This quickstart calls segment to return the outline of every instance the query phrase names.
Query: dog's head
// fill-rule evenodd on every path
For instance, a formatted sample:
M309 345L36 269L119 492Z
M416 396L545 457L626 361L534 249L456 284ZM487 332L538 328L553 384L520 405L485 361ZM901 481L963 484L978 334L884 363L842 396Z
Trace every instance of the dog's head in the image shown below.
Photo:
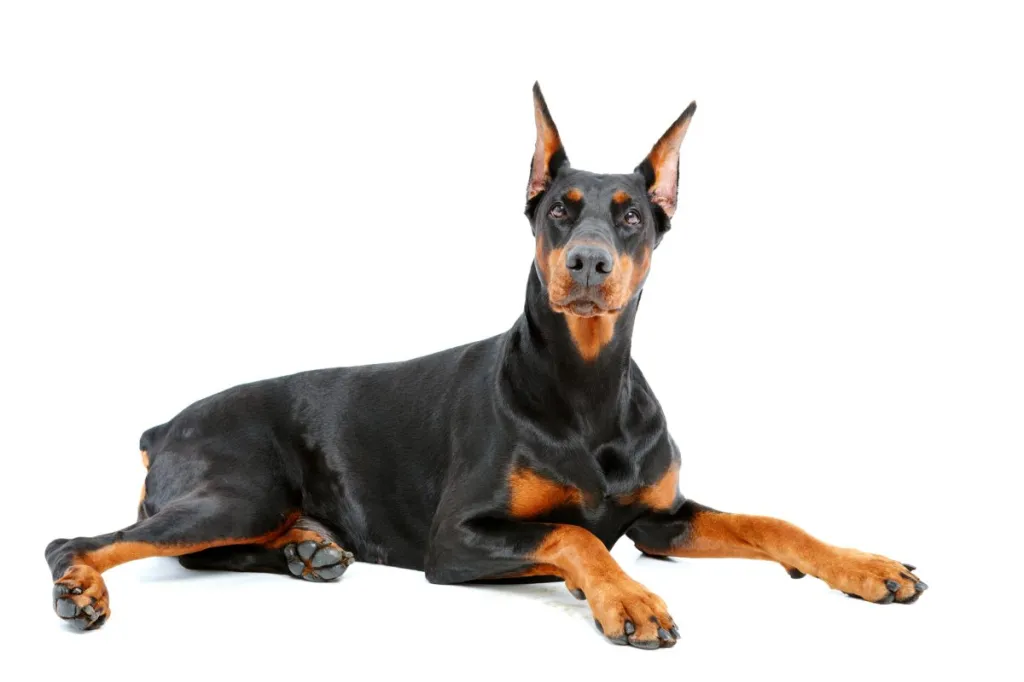
M534 85L534 97L537 137L527 194L527 210L536 240L536 269L546 288L551 307L557 312L580 317L613 315L626 306L640 291L649 271L652 253L668 229L676 206L680 146L697 105L692 102L655 145L648 156L632 173L619 175L598 174L572 169L538 84Z

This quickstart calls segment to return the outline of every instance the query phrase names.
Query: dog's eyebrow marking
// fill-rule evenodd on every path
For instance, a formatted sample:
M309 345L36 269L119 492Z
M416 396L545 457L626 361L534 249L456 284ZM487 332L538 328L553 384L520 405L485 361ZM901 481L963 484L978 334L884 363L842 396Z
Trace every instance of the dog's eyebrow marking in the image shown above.
M573 187L569 189L564 195L566 199L572 202L578 202L582 201L583 196L583 192L578 188Z
M612 201L617 204L625 204L631 202L632 199L630 195L624 191L619 190L614 193L612 197Z

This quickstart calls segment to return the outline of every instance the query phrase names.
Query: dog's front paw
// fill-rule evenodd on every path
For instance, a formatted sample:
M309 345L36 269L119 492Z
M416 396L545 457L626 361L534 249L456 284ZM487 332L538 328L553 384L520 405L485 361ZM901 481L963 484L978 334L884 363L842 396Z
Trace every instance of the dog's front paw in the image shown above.
M679 632L662 599L649 591L642 585L625 576L616 580L604 581L586 586L585 595L590 604L597 628L613 643L644 649L654 649L674 646L679 637Z
M823 565L818 576L832 587L842 591L850 596L881 604L897 603L908 604L915 602L928 586L913 573L915 567L892 560L885 557L849 549L837 549L834 557Z
M58 616L79 630L91 630L101 627L109 616L109 597L103 579L95 569L84 565L75 565L70 568L55 582L52 594L54 609Z

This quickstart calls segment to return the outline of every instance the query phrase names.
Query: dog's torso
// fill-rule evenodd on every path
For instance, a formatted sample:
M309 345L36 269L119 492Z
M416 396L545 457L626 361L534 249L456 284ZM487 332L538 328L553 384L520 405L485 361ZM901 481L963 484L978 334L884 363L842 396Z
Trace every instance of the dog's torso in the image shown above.
M162 505L190 491L199 477L218 492L263 499L271 490L282 509L297 508L326 524L362 560L422 570L438 563L436 579L444 582L474 578L453 571L473 572L472 562L453 561L444 553L458 550L446 540L464 523L498 523L515 520L574 524L588 529L610 547L640 515L653 508L667 510L677 505L678 456L659 406L638 367L628 356L617 381L597 386L560 386L559 368L547 365L526 313L506 334L404 362L313 371L235 387L191 405L169 422L145 432L141 446L151 460L143 506L146 516L158 513Z

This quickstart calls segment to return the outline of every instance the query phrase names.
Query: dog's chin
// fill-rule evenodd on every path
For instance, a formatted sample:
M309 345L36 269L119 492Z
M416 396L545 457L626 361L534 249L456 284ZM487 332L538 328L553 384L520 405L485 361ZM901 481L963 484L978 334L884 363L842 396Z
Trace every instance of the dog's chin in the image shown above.
M616 311L608 308L598 302L591 299L578 299L560 303L552 301L550 302L552 309L557 312L587 318L611 314Z

